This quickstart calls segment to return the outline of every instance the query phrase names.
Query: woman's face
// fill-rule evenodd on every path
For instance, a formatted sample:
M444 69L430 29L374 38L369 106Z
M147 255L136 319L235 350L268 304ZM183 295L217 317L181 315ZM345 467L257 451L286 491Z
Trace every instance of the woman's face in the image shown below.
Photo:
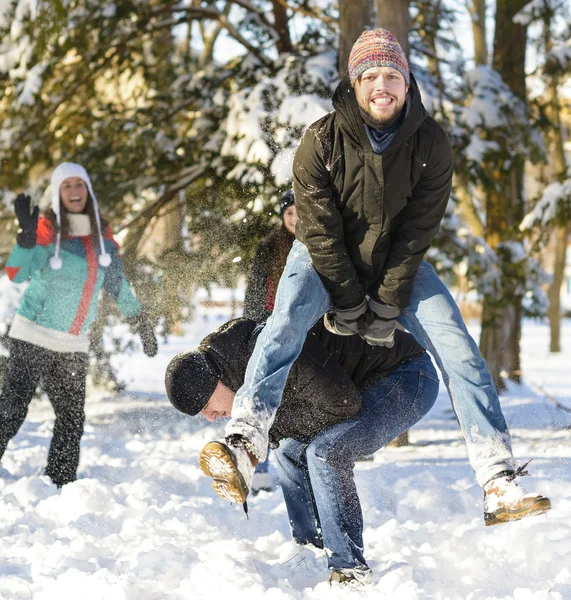
M60 187L60 198L63 205L67 212L72 213L82 213L86 206L88 198L88 191L85 183L80 177L72 177L64 179Z
M295 234L295 228L297 220L297 213L295 205L290 205L292 206L287 207L282 216L283 222L285 227L290 233Z

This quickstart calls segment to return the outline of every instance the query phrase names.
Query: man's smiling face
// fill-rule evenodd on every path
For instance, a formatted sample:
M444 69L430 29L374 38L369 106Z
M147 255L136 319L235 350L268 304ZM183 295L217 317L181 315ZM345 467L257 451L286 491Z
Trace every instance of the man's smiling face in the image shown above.
M69 177L63 181L60 187L60 197L64 207L70 213L82 213L86 207L88 196L88 191L85 183L80 177Z
M408 88L401 72L391 67L372 67L363 72L355 82L354 89L359 106L377 122L380 128L385 128L391 125L398 117L404 105Z

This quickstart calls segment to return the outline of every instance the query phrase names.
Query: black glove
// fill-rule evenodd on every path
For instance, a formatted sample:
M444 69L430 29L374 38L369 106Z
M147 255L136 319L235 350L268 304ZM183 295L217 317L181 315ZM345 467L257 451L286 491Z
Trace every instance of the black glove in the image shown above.
M135 333L138 333L142 343L144 353L150 357L156 356L158 349L158 345L154 330L149 318L145 313L140 313L137 315L126 320L132 327Z
M15 200L14 205L15 212L18 219L21 230L17 236L17 241L20 246L24 248L33 248L36 244L36 233L39 215L39 206L35 207L30 215L31 201L30 195L19 194Z
M400 309L369 298L368 309L364 321L364 327L359 332L363 339L373 346L384 346L389 348L393 348L396 323L396 319L400 314Z
M347 336L356 335L359 331L359 324L362 321L367 310L367 304L365 298L355 307L344 309L335 308L324 315L324 324L327 330L336 335Z

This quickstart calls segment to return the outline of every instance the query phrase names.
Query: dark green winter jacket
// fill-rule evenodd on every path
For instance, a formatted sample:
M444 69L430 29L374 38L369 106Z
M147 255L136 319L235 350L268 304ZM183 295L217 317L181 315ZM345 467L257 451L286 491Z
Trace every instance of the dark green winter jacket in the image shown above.
M352 86L346 77L340 83L333 97L334 111L316 122L305 133L295 154L293 172L297 214L296 237L308 247L314 266L331 295L334 305L340 308L356 305L368 294L400 309L407 306L414 279L420 263L440 225L450 194L452 174L452 150L444 130L437 122L426 114L416 82L412 76L407 99L406 116L387 149L380 155L373 152Z

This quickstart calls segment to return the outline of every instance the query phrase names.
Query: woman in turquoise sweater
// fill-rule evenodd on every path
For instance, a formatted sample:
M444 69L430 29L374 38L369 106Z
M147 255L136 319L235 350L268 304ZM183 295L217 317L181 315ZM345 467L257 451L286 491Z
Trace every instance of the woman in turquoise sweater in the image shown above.
M54 171L51 178L52 208L42 217L37 206L30 214L31 197L21 194L16 198L15 207L21 230L18 234L16 245L6 264L6 271L12 281L18 283L29 282L9 332L10 352L0 402L0 459L9 441L18 431L26 416L29 404L40 381L54 409L55 423L45 472L58 487L75 480L79 459L84 420L85 387L88 351L88 331L97 314L99 293L103 290L114 299L125 319L137 328L146 354L153 357L157 351L157 344L153 329L125 278L118 248L110 230L102 220L88 174L82 166L74 163L62 163Z

